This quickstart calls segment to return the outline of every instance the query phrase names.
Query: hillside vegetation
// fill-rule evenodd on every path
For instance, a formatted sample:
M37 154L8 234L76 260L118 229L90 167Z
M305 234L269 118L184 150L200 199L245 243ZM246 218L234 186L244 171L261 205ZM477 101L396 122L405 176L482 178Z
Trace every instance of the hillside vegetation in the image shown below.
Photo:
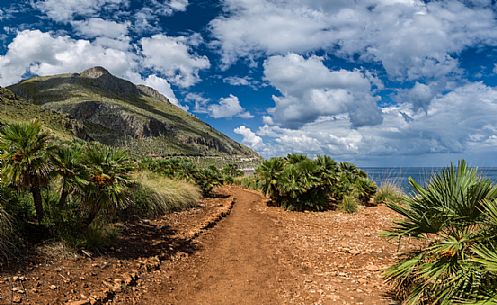
M159 156L180 155L209 156L216 155L223 156L258 157L256 153L219 132L205 123L169 102L169 100L154 89L140 85L115 77L102 67L95 67L81 73L65 74L51 76L35 77L7 87L21 97L45 109L64 114L82 125L86 135L91 139L104 144L126 148L129 152L141 155Z
M258 167L254 176L236 179L235 183L247 187L261 190L271 200L271 204L281 206L286 209L299 211L308 210L314 210L319 211L338 207L344 211L352 213L356 211L358 204L367 205L374 204L373 197L377 189L373 181L368 178L366 173L351 163L345 162L336 162L328 156L318 156L315 160L311 160L307 156L299 154L290 154L285 157L275 157L265 161Z
M229 176L241 174L234 165L228 166L222 171L215 167L199 168L191 161L185 158L175 158L159 160L133 158L125 150L98 143L63 139L46 130L38 121L8 124L0 128L0 171L1 175L0 194L0 256L10 257L14 250L22 245L20 237L31 239L59 239L75 247L91 248L106 245L114 235L113 224L143 217L157 217L171 212L194 207L202 196L210 196L213 188L233 179Z

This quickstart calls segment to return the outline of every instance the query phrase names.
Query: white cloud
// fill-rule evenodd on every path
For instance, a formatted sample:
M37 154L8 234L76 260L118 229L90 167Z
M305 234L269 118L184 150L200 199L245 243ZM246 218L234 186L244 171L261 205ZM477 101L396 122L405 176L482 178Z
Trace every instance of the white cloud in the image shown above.
M203 94L189 92L185 97L187 101L190 101L195 103L194 109L193 111L197 113L208 113L207 109L207 105L210 100L202 95Z
M102 36L110 38L122 38L126 36L128 32L129 23L119 23L111 20L107 20L100 18L91 18L81 21L72 21L71 24L75 28L76 32L83 36L92 38L95 37L102 37Z
M429 104L435 95L436 94L432 88L428 85L416 82L414 86L410 89L400 91L396 98L400 103L404 102L408 102L412 104L415 111L419 109L423 109L423 110L427 111Z
M251 83L251 79L247 77L243 77L231 76L223 79L223 81L231 85L236 86L249 86Z
M179 104L179 102L174 93L169 83L165 79L161 78L156 75L151 75L142 81L138 81L137 83L139 84L143 84L152 88L153 88L169 99L170 102L186 111L188 108Z
M494 121L497 114L497 88L485 86L481 83L468 83L444 95L432 98L427 112L414 112L410 103L384 108L383 113L384 119L381 125L362 127L350 129L347 116L338 116L332 119L327 118L305 125L298 129L291 129L266 125L260 128L255 134L265 138L265 147L261 152L268 156L282 154L289 152L301 152L315 154L324 153L344 159L354 160L359 157L363 160L372 159L379 156L387 156L396 155L395 159L387 158L390 164L402 164L404 156L409 156L408 160L430 154L456 154L460 156L487 153L495 151L497 128ZM412 120L406 120L402 114L408 115ZM417 160L422 164L423 160Z
M198 34L190 37L182 36L173 37L160 34L147 38L141 38L142 51L144 58L144 62L145 66L166 75L170 81L184 88L191 86L199 81L199 71L210 67L210 62L206 56L201 56L191 53L190 45L198 44Z
M228 97L220 99L218 104L213 104L208 106L207 109L210 116L214 118L226 118L233 117L248 118L252 118L253 116L241 106L238 97L234 96L233 94Z
M160 1L156 0L152 0L151 6L158 10L158 14L159 13L163 15L171 15L176 11L186 11L189 1L187 0L170 0L166 1L162 0Z
M127 49L117 49L100 44L98 39L93 42L82 39L74 39L68 36L54 36L49 33L44 33L38 30L26 30L19 33L9 45L7 53L0 57L0 86L6 86L21 80L24 74L49 75L61 73L79 72L95 66L103 66L116 76L124 78L138 84L144 84L155 89L168 98L174 104L185 109L185 107L180 105L168 81L156 75L151 75L144 79L139 73L141 58Z
M334 116L342 114L347 114L353 126L378 125L382 120L381 110L376 106L376 99L371 93L371 84L367 76L359 71L349 71L345 70L331 71L324 65L320 57L312 56L307 59L300 55L294 54L289 54L285 56L276 55L267 59L264 64L264 73L267 80L282 93L282 96L273 96L276 106L271 111L274 122L285 127L295 128L314 121L324 116Z
M26 72L39 75L46 75L79 71L98 65L106 67L112 73L119 76L125 76L127 72L136 68L138 59L136 55L127 51L109 48L81 39L77 40L67 36L53 36L48 33L44 33L38 30L26 30L19 33L9 45L7 53L0 57L0 85L5 86L19 81Z
M458 72L458 61L452 55L461 52L465 47L480 43L497 44L497 39L495 14L491 7L475 5L470 6L456 0L427 2L419 0L373 0L351 1L301 0L224 0L224 8L228 14L215 19L210 23L211 31L217 39L222 52L224 64L229 65L241 57L252 58L263 53L269 54L304 53L323 49L340 56L349 57L360 55L360 60L382 63L391 78L416 80L423 77L436 78Z
M72 20L74 16L87 16L94 15L103 9L109 10L118 8L127 4L128 0L42 0L40 1L33 1L33 6L46 14L50 18L56 21L63 22L67 22Z
M244 144L254 149L260 149L264 147L264 144L262 138L254 133L251 129L247 127L242 125L234 129L235 133L240 135L243 137L242 142Z

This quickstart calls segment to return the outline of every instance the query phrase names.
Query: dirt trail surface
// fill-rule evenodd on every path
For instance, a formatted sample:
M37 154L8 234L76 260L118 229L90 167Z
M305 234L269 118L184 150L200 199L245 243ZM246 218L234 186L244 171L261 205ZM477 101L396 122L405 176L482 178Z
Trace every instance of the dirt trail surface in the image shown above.
M198 250L194 253L162 264L161 269L143 279L139 288L117 297L115 301L124 304L213 304L217 305L236 304L392 304L392 300L387 297L388 288L383 281L382 270L396 260L398 245L379 238L378 233L391 225L393 215L386 207L364 208L357 214L349 215L333 211L321 213L301 213L284 211L278 208L266 207L259 193L235 188L229 188L235 199L235 205L230 215L196 241Z
M285 211L279 208L266 206L265 201L259 193L234 187L225 187L220 192L228 197L203 200L198 207L187 211L170 214L155 220L143 220L136 223L126 224L118 244L98 254L72 253L52 245L37 250L20 265L0 266L0 304L66 304L77 305L100 304L186 305L269 304L388 304L394 303L388 296L389 287L383 282L382 270L394 262L406 244L391 243L377 235L390 226L395 215L386 207L362 208L355 214L345 214L336 211L303 213Z

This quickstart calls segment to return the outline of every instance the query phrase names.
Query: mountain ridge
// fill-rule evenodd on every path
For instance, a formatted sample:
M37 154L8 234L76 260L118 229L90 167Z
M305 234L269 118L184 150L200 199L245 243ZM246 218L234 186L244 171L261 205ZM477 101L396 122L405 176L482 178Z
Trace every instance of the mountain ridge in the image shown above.
M46 76L36 76L7 87L19 97L42 108L62 115L82 125L87 137L105 144L124 147L136 153L156 156L179 155L214 156L233 155L235 156L259 158L258 154L247 147L233 140L199 119L176 106L156 90L144 85L138 85L113 75L103 67L97 66L78 73L69 73Z

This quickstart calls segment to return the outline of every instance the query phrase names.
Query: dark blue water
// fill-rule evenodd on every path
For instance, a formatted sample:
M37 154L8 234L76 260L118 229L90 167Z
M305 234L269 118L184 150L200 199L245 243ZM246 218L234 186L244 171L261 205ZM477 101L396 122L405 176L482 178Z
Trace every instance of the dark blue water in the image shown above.
M444 168L426 167L404 167L400 168L361 168L366 171L371 179L379 186L385 181L392 182L401 187L406 192L411 192L412 190L407 179L411 177L420 184L423 185L428 181L432 174L443 169ZM478 171L481 176L489 178L495 183L497 183L497 168L479 168Z

